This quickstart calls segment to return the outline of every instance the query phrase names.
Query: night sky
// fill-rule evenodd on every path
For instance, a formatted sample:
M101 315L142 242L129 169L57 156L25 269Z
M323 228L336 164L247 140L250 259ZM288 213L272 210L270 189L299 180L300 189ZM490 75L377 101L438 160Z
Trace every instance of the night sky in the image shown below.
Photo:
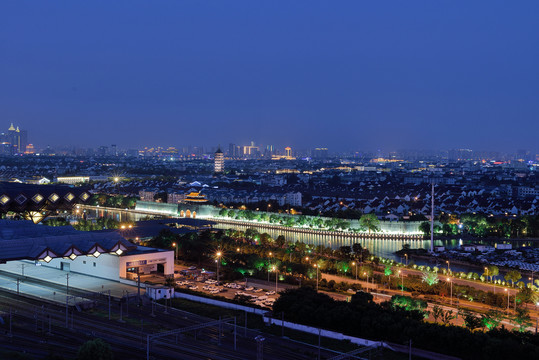
M29 140L39 146L74 145L85 147L116 144L121 147L206 145L260 143L303 148L326 146L333 150L374 150L467 148L506 151L521 149L539 151L539 1L266 1L133 1L4 1L0 2L0 126L4 132L12 121L29 132Z

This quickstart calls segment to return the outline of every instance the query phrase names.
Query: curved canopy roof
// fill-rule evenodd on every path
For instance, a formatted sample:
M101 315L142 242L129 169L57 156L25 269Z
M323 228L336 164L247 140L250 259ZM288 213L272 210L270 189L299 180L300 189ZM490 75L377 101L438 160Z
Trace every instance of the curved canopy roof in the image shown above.
M124 239L120 234L113 232L89 232L77 231L70 226L52 227L41 225L36 225L29 221L0 220L0 261L21 260L21 259L50 261L54 258L63 257L73 259L79 256L84 255L97 257L104 253L112 253L118 255L137 249L135 245Z

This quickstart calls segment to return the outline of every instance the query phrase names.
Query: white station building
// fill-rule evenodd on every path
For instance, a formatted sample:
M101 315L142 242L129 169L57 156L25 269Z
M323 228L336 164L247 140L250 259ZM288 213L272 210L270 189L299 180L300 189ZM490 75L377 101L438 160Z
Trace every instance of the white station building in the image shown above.
M128 241L117 232L113 231L84 232L75 230L70 226L52 227L41 225L36 225L29 221L0 220L0 262L16 260L34 260L44 266L54 267L69 272L76 272L101 278L117 281L137 280L137 274L142 275L158 274L167 277L174 277L174 251L151 248L136 245Z

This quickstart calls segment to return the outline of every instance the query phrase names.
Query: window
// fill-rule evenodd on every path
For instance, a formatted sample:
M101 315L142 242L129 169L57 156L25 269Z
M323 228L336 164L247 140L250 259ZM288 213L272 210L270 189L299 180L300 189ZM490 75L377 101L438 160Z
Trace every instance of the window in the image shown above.
M86 264L86 260L83 260L83 264Z
M93 267L96 267L96 262L93 262Z

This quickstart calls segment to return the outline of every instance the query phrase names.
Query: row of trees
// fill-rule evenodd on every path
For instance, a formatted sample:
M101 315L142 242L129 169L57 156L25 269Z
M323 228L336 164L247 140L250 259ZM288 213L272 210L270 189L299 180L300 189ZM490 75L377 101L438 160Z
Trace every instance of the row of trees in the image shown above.
M527 215L515 217L515 216L496 217L483 214L473 214L467 213L459 216L442 214L439 218L441 225L435 225L433 230L436 235L449 236L453 236L464 233L477 237L521 238L524 237L539 237L539 215ZM424 222L420 224L419 230L426 236L430 236L430 222Z
M361 231L376 232L380 231L380 223L375 214L363 214L359 220L359 228L351 228L351 222L340 218L332 218L324 219L319 216L313 216L299 215L295 216L289 215L281 215L273 213L260 212L256 212L249 210L242 210L226 209L224 208L219 211L219 216L233 219L251 221L264 222L290 227L299 227L324 230L354 231L359 232Z
M373 302L372 295L360 292L352 296L350 302L337 301L326 295L309 288L301 288L296 290L286 290L274 304L274 313L283 312L287 320L317 327L321 327L355 336L398 343L406 343L411 339L414 346L428 350L460 357L465 359L532 358L539 358L539 336L527 332L509 331L502 327L498 316L491 313L480 319L479 325L473 324L474 328L485 328L487 332L480 332L461 327L448 325L454 314L437 311L436 319L447 325L442 325L423 321L426 315L426 304L420 300L395 295L390 301L379 304ZM473 321L468 314L463 314L465 321Z
M99 205L100 206L119 208L125 209L126 208L131 209L135 208L138 198L131 196L116 195L100 194L94 194L89 201L89 204L95 206Z

